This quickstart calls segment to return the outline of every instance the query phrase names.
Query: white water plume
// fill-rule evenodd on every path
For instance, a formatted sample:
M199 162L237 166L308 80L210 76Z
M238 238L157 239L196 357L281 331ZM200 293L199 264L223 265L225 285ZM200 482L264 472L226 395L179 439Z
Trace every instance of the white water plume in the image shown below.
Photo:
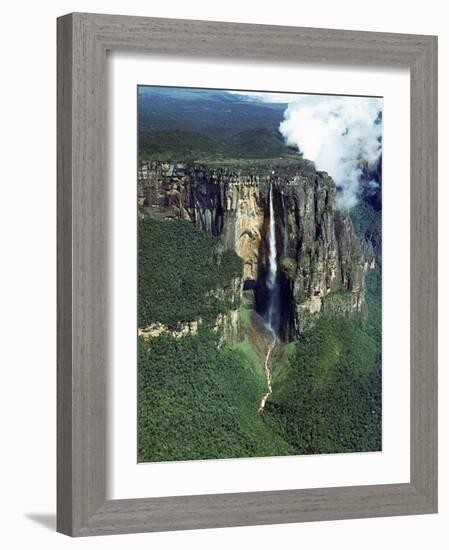
M273 188L271 184L269 194L269 233L268 237L269 245L269 268L267 280L267 284L269 292L268 318L267 323L269 328L274 335L276 335L276 328L274 320L277 304L276 305L277 297L277 290L276 286L277 282L277 262L275 220L273 204Z
M284 257L288 255L289 238L288 229L288 213L285 202L285 197L283 191L281 194L284 220L283 246L283 255Z
M287 143L298 148L306 159L312 160L318 170L327 172L341 189L337 199L337 207L347 209L356 205L364 163L373 168L380 160L382 127L381 121L382 100L378 98L331 96L298 95L297 99L290 103L284 114L284 119L279 128Z
M268 284L269 288L273 288L274 286L277 274L276 249L276 241L275 224L273 204L273 196L272 187L270 188L269 207L269 269Z

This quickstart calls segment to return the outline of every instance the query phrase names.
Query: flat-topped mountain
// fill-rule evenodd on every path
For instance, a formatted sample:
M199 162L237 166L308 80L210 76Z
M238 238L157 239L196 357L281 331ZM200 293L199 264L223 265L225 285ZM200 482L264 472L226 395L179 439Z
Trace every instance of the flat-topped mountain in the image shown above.
M153 219L164 220L177 219L189 221L202 230L216 237L224 248L234 250L243 260L243 288L254 292L257 311L263 316L268 306L270 290L267 285L269 267L268 230L270 215L269 193L271 189L274 224L275 228L279 319L278 333L285 341L302 331L310 317L321 312L345 315L362 312L365 290L365 271L374 265L374 254L370 243L356 235L350 217L335 208L336 188L332 179L324 172L317 172L311 162L300 159L295 163L278 161L239 166L205 165L181 162L141 161L139 172L139 193L141 206Z

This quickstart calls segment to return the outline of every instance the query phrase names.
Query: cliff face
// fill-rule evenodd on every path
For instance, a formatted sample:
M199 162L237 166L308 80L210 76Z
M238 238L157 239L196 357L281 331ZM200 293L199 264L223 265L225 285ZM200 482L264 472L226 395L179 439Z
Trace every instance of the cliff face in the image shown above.
M284 340L301 331L312 315L322 312L348 315L363 310L365 270L374 266L374 255L368 243L360 240L354 231L350 218L335 208L336 186L328 174L315 171L313 163L301 160L295 165L261 166L245 170L225 167L216 168L178 163L142 162L139 172L139 193L141 202L150 215L158 219L187 219L201 229L221 238L224 246L235 250L244 261L243 287L255 292L256 309L263 315L267 307L268 239L269 208L268 193L272 188L275 226L280 308L283 317L280 335Z
M365 281L364 273L368 267L375 267L372 262L373 256L368 244L364 244L355 233L349 216L335 209L336 188L332 180L327 174L319 172L305 176L295 176L287 182L279 184L281 200L278 199L278 212L281 206L284 212L279 224L284 234L282 238L284 244L282 257L280 263L284 275L283 286L290 286L295 306L293 322L297 328L306 321L309 315L320 312L344 314L349 314L361 311L364 299Z
M199 228L216 236L222 236L227 247L235 250L244 261L244 279L256 279L257 273L259 248L264 217L263 202L258 176L251 174L243 175L228 169L214 169L198 166L186 166L181 163L174 164L154 162L142 163L139 173L139 193L150 214L157 219L183 219L191 221Z

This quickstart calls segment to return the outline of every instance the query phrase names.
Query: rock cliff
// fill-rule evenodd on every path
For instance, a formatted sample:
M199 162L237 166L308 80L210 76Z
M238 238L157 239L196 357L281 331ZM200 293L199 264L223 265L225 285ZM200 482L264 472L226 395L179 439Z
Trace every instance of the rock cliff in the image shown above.
M225 166L217 167L152 161L140 163L138 183L140 202L149 215L157 219L187 219L206 232L220 238L221 246L235 250L244 261L243 288L254 291L256 308L263 316L268 302L267 272L268 268L268 193L272 188L275 222L279 293L282 318L279 336L286 341L300 331L313 316L320 313L349 315L362 312L365 288L365 271L374 266L374 254L368 242L361 239L355 234L350 217L335 208L336 187L332 179L325 173L316 171L313 163L300 159L294 163L263 164L259 162L250 166ZM221 320L225 327L229 325L228 320ZM235 326L235 319L230 326Z

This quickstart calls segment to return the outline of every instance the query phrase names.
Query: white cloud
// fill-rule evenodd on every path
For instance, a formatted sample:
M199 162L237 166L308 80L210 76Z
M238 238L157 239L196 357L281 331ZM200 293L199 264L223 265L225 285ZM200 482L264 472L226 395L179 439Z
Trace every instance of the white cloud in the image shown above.
M377 98L339 96L299 95L290 104L284 115L284 119L279 128L289 145L295 146L302 152L304 157L314 162L317 169L328 172L342 191L338 197L338 207L349 208L356 204L360 183L361 170L360 161L364 161L373 166L379 161L381 150L380 138L382 130L381 124L374 124L382 107L382 100Z

